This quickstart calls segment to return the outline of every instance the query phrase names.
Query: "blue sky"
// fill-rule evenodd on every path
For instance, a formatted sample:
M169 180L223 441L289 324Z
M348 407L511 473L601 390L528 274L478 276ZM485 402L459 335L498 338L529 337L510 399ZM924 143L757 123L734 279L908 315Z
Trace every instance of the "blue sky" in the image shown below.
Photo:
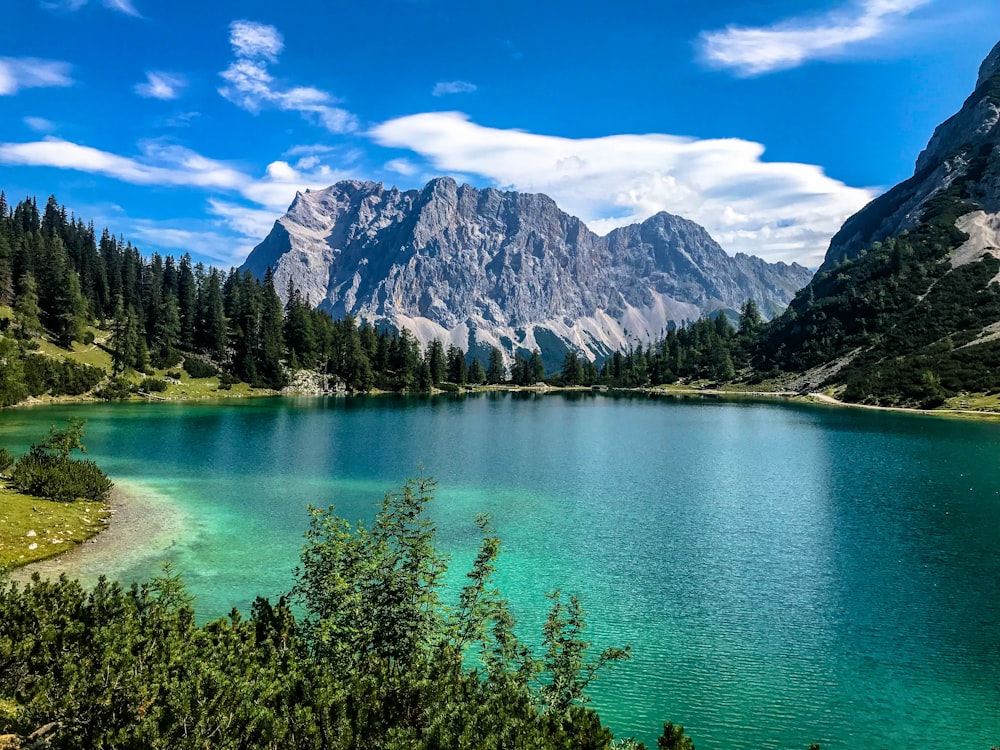
M324 187L340 179L368 179L412 189L443 173L470 184L545 193L601 233L665 209L700 222L729 250L816 266L841 222L879 192L906 178L935 125L957 110L974 85L978 65L1000 37L1000 4L993 0L651 0L474 3L445 0L282 0L5 0L0 31L0 186L11 200L53 194L79 216L123 234L146 252L183 253L223 266L239 264L301 189Z

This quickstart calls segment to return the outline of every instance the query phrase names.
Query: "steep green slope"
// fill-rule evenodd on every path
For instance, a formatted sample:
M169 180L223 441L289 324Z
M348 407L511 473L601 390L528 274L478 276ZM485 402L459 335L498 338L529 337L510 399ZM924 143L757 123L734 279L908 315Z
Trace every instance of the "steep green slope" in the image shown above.
M887 405L935 406L957 393L983 393L1000 388L1000 286L994 282L1000 272L997 248L989 232L973 239L957 225L968 226L972 217L987 225L1000 211L1000 112L997 100L1000 76L993 53L981 71L976 90L959 113L940 126L919 161L916 175L883 195L846 222L832 242L824 264L809 284L796 296L785 313L769 325L755 354L756 367L772 376L796 373L798 387L842 386L845 399ZM962 258L953 256L961 246Z

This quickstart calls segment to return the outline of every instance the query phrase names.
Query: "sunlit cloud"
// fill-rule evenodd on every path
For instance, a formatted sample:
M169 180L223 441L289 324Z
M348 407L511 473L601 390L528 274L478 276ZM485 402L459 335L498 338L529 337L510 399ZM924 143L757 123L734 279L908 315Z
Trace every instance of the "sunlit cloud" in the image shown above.
M72 68L67 62L29 58L22 58L0 57L0 95L13 95L26 88L67 87L74 84L70 74Z
M226 84L218 90L221 95L238 106L254 114L268 108L296 112L333 133L347 133L355 131L358 126L357 118L350 112L336 105L339 101L327 92L308 86L285 86L274 78L269 71L270 64L276 63L284 44L282 37L275 27L248 21L237 21L230 25L230 42L236 58L221 75Z
M929 4L933 0L860 0L821 15L787 19L765 27L728 26L725 30L702 32L699 41L701 56L712 67L732 70L741 76L752 76L796 67L812 59L829 59L845 55L855 46L883 36L892 31L914 11Z
M135 86L134 89L138 95L147 98L154 98L162 100L172 100L178 98L182 90L186 87L187 83L184 77L178 74L161 71L147 71L147 80Z
M382 146L409 149L424 158L436 172L476 175L502 188L549 194L564 210L583 219L595 232L604 233L616 227L640 221L662 210L681 215L703 225L730 252L745 252L773 261L797 261L813 267L821 262L830 239L846 219L874 197L872 190L851 187L831 178L815 165L763 161L764 145L739 139L699 139L658 134L609 136L589 139L574 139L486 127L473 123L461 112L414 114L383 123L370 130L369 137Z

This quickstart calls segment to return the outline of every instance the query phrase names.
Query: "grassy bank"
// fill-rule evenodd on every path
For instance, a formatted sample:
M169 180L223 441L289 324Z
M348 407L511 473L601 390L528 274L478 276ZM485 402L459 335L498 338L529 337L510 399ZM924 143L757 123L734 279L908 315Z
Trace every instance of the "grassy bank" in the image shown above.
M107 527L110 511L105 503L78 500L70 503L39 499L15 492L4 483L0 483L0 570L17 567L65 552L101 532Z

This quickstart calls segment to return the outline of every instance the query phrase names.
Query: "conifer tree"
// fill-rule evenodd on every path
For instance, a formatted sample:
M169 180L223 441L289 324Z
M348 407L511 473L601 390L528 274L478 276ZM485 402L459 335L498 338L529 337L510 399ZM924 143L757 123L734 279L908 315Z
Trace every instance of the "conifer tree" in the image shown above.
M27 273L21 280L21 290L16 299L14 305L15 316L23 332L29 336L40 336L43 330L41 322L41 310L39 304L36 282L32 273Z
M502 352L496 347L491 347L488 367L485 374L487 384L498 384L504 382L506 378L506 369L504 364Z

